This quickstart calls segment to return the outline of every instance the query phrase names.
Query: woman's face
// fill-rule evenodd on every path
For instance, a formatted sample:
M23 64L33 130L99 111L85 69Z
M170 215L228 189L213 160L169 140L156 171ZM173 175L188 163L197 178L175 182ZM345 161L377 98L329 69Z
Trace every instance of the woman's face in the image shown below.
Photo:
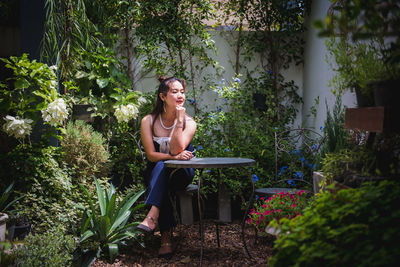
M167 106L174 107L180 106L181 107L183 106L185 99L185 90L182 85L179 81L175 81L171 83L170 82L169 89L166 96L165 96L161 94L160 96Z

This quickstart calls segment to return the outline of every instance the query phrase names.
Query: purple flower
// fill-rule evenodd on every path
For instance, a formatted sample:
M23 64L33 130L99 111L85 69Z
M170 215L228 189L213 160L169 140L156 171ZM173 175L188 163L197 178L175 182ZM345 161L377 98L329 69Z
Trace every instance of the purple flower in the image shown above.
M302 179L303 177L303 173L301 171L297 171L295 174L294 178Z
M286 168L287 170L287 166L283 166L282 168L281 166L280 173L279 171L278 175L282 175L282 174L285 170Z
M188 101L192 104L194 104L196 102L192 99L188 99Z
M253 174L252 177L253 177L253 181L256 182L259 180L259 179L256 174Z
M239 78L235 78L234 81L238 83L241 83L241 80Z

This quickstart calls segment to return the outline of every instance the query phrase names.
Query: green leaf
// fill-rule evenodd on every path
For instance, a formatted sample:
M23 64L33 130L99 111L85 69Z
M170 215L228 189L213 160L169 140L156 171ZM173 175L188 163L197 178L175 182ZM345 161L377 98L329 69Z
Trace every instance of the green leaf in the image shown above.
M81 237L79 241L81 243L88 239L89 238L93 236L94 236L94 234L92 230L87 230Z
M124 225L131 214L132 213L128 210L118 216L113 224L110 229L110 232L114 231L117 228L121 225L123 226Z
M81 71L77 71L75 75L75 76L76 79L80 79L88 77L89 75L88 73Z
M109 83L109 79L105 78L98 78L97 77L96 82L100 88L105 88Z
M129 194L126 196L120 204L117 210L117 217L119 217L119 215L123 213L127 210L129 210L132 206L137 200L145 191L145 188L137 193L132 197L128 199ZM122 203L124 205L121 207Z
M100 207L101 214L103 217L106 213L106 201L105 197L104 192L98 182L96 178L94 178L96 186L97 193L99 205Z
M117 94L113 93L115 94L110 94L110 98L112 98L120 102L121 100L122 102L122 96L118 94Z
M15 90L16 89L20 89L29 88L30 84L25 78L18 78L14 83Z
M109 243L107 244L110 258L110 261L113 262L115 258L119 255L118 246L118 245L113 243Z

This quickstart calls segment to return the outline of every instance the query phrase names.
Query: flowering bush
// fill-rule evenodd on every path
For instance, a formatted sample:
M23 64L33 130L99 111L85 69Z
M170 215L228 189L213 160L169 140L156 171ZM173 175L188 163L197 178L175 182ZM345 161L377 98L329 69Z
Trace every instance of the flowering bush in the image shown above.
M3 129L8 135L16 138L23 142L24 137L29 136L32 129L40 118L40 112L44 121L54 126L62 124L68 118L68 113L66 105L57 90L58 83L56 74L57 70L57 66L49 66L46 64L29 59L27 54L24 54L20 57L11 57L8 59L0 59L5 63L5 67L11 70L13 74L4 81L5 83L0 82L0 114L7 114L5 118L6 122L3 126Z
M309 200L308 196L304 190L300 190L293 193L288 193L280 192L276 194L265 200L264 198L260 198L259 201L251 211L250 210L249 216L248 223L254 226L259 230L263 231L270 222L274 220L278 221L282 218L288 218L290 219L302 214L304 208L308 206Z

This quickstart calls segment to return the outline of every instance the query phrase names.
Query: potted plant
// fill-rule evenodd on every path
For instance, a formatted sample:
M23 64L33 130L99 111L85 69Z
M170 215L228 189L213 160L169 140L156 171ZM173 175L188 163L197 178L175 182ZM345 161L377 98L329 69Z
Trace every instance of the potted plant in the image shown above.
M337 66L338 75L334 78L333 83L337 85L339 90L351 90L355 87L361 88L361 92L365 95L369 96L371 101L373 94L374 96L375 105L393 105L396 97L389 96L389 104L382 102L380 97L384 86L390 92L399 95L399 91L396 87L400 79L400 29L398 26L400 19L400 13L397 11L400 7L400 2L393 0L384 1L372 0L362 0L358 1L350 0L331 0L332 6L329 13L324 20L318 20L313 24L320 29L320 36L327 36L335 38L328 42L328 51L334 56Z
M24 196L21 196L17 198L10 201L9 198L12 192L12 189L15 183L11 183L2 194L0 198L0 241L5 241L6 223L9 217L5 212L7 211L11 213L13 213L13 212L9 210L15 202L16 202Z

